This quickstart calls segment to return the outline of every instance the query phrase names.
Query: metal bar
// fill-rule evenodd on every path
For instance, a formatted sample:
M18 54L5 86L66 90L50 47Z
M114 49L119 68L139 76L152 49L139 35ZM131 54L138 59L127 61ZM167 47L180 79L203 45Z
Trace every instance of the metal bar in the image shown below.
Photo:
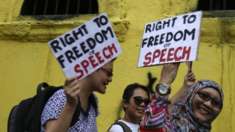
M222 6L222 10L226 10L228 8L227 5L227 0L222 0L223 5Z
M80 11L80 8L81 4L80 6L80 0L77 0L77 4L76 13L77 14L79 15L80 13L79 9Z
M58 9L60 1L61 0L55 0L55 7L54 14L58 14Z
M36 13L38 2L38 0L35 0L34 5L33 3L33 8L32 15L35 15Z
M213 10L213 4L214 6L213 0L209 0L209 10Z
M45 0L43 12L42 16L43 15L47 14L48 2L48 0Z
M92 0L88 0L88 13L92 13Z
M65 12L65 14L69 14L70 1L71 0L67 0Z

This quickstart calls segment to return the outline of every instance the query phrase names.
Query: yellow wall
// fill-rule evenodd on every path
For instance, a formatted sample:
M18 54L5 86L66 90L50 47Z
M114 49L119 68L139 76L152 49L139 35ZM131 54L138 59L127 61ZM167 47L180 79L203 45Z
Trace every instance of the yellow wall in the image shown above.
M47 45L47 41L64 32L67 31L92 17L91 15L83 16L69 19L62 21L38 21L31 18L18 17L23 0L1 0L0 5L0 82L1 86L0 97L0 132L6 132L7 120L10 108L21 100L35 94L35 88L38 83L44 81L48 82L54 85L59 85L63 84L64 77L57 63L50 52ZM128 83L135 82L146 83L146 73L150 71L159 77L160 67L144 68L136 68L139 51L139 45L143 32L143 28L145 23L166 17L189 11L195 7L197 0L113 0L99 0L100 8L100 12L107 12L110 17L121 44L123 51L115 63L114 70L114 78L107 91L106 95L99 95L100 115L98 119L98 123L99 131L105 131L113 121L115 117L117 108L124 88ZM233 17L228 18L212 17L213 14L203 18L198 60L194 63L193 68L198 79L212 79L222 84L225 95L225 101L223 110L220 117L215 121L212 132L229 131L235 132L235 128L233 128L235 117L233 114L235 107L235 100L234 96L235 90L235 80L233 76L235 73L235 20ZM182 64L177 78L173 86L173 92L175 92L182 82L186 66Z

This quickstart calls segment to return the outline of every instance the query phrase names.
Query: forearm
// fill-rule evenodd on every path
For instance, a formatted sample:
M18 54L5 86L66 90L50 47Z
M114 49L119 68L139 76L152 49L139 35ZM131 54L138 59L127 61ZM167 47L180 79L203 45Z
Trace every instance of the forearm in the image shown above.
M195 77L194 73L190 70L191 71L188 71L184 79L184 82L182 86L178 91L171 99L171 101L173 105L178 102L182 102L182 104L185 100L190 89L190 87L192 87L196 80Z
M53 120L49 120L46 124L45 130L47 131L45 132L67 132L70 126L74 113L76 109L76 106L72 106L66 103L66 104L58 119Z
M169 64L164 64L164 65L161 71L161 75L160 78L159 83L164 83L170 85L173 83L176 77L180 63L173 63Z
M187 88L184 84L174 95L175 96L170 97L172 98L170 99L172 104L174 104L180 100L184 97L185 97Z
M164 94L164 98L168 99L170 93L170 89L171 85L174 81L176 77L179 66L180 63L173 63L169 64L164 64L164 65L161 71L161 77L160 75L159 85L157 85L157 89L155 90L160 91L158 90L160 85L160 89L164 89L164 87L166 87L165 90L168 86L169 90L169 93L165 95ZM158 94L157 92L157 96L159 96ZM161 87L164 86L163 88Z

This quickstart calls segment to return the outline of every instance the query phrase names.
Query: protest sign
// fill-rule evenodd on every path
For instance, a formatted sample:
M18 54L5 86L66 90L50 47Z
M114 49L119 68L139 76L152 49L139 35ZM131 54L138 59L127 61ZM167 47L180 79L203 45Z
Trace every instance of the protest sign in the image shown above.
M121 52L121 48L118 42L114 32L108 19L108 15L104 13L79 26L48 42L52 52L56 58L62 68L65 75L68 78L78 77L78 79L82 79L104 65L105 64L118 56Z
M154 65L168 63L188 61L192 61L197 59L197 52L199 40L200 32L200 27L202 12L198 11L181 15L161 20L146 24L145 26L143 38L141 43L139 60L138 63L138 67L141 67Z

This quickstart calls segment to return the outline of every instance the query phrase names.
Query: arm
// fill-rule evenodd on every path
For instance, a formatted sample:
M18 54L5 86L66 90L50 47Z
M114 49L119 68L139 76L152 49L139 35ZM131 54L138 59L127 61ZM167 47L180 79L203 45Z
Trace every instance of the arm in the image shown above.
M186 96L190 87L194 84L196 80L195 77L194 73L192 71L192 62L188 62L186 63L188 67L188 70L186 75L185 75L183 84L181 88L177 92L171 99L171 105L169 105L169 111L172 111L172 109L175 103L176 104L178 102L186 100L184 98L188 97Z
M170 86L172 84L176 77L177 73L180 63L171 63L169 64L164 64L162 69L161 72L159 83L162 83ZM169 96L168 94L165 98L168 99L168 95ZM157 96L159 96L158 93Z
M80 85L77 79L75 78L71 79L69 79L65 81L64 92L66 96L66 100L67 99L64 107L58 119L50 120L47 121L45 125L45 131L48 132L67 132L72 120L73 115L75 112L77 105L79 101L78 95L79 95L80 88L79 87Z
M177 90L177 92L171 99L171 103L174 104L179 101L183 99L185 96L186 98L188 88L192 86L195 82L196 81L194 73L190 70L189 70L185 76L184 78L184 82L182 86L178 92Z

